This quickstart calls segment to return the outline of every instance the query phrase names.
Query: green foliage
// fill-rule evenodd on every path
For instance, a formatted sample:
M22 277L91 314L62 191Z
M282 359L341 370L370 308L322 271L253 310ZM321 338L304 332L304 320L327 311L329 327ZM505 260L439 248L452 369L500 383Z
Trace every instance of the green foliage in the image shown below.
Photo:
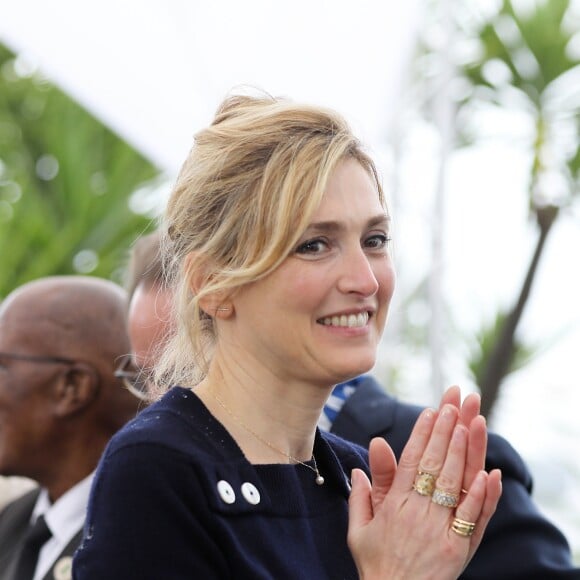
M539 346L526 344L515 334L537 272L537 265L543 252L546 237L559 217L561 208L571 204L580 192L580 71L580 54L571 50L580 23L578 14L574 13L571 0L542 0L526 6L507 0L502 0L498 11L482 23L478 30L479 49L473 58L461 66L459 72L473 88L459 106L476 112L475 104L501 107L528 118L532 132L528 135L527 146L530 153L529 205L531 217L537 225L538 237L536 251L520 293L510 312L498 312L491 323L483 326L478 335L478 350L468 364L484 398L488 396L490 406L495 399L500 382L510 373L526 364L539 353ZM490 366L499 362L502 350L508 355L509 365L495 374Z
M460 67L460 73L471 85L474 90L464 99L463 104L471 105L475 102L493 104L528 115L535 130L530 136L529 147L532 153L530 204L533 213L535 207L553 201L560 206L568 205L579 192L580 156L577 145L580 140L580 50L572 48L578 44L577 32L580 28L580 16L572 8L572 0L541 0L518 11L511 0L503 0L498 12L482 24L478 30L479 49L474 57ZM568 192L552 191L556 172L567 182Z
M508 308L500 308L490 321L484 321L474 340L476 344L467 363L482 394L482 408L487 414L496 400L501 383L506 376L527 364L551 346L546 341L533 345L518 330L533 288L549 234L569 207L577 202L580 191L580 37L580 14L578 0L537 0L530 2L515 0L499 0L495 3L455 3L452 8L431 0L431 21L419 45L414 73L418 76L421 108L427 120L435 125L448 123L439 98L443 94L455 112L453 148L500 139L527 155L529 162L528 195L529 215L537 234L534 250L519 291Z
M524 92L537 107L541 106L541 98L548 85L578 64L578 60L570 57L567 49L573 32L567 29L565 20L570 4L569 0L553 0L536 2L532 10L517 11L510 0L504 0L498 13L481 28L479 38L483 49L479 58L465 67L464 71L474 84L487 86L495 91L497 86L485 72L485 67L490 61L498 60L505 64L511 74L511 85Z
M38 74L29 74L11 52L0 44L0 299L22 283L46 275L84 273L111 278L122 263L123 256L133 240L151 224L151 216L136 215L128 206L131 192L159 174L158 169L119 137L71 99Z
M476 336L476 345L468 364L476 384L481 384L492 350L497 343L506 320L507 312L497 311L494 319L489 325L483 325L479 330ZM514 342L512 355L509 367L506 376L526 366L540 352L538 348L523 343L516 338Z

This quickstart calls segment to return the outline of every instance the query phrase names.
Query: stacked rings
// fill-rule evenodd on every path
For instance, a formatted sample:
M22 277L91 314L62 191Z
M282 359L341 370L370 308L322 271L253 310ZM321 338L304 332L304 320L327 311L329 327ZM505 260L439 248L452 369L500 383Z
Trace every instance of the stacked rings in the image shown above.
M435 488L436 476L426 471L418 470L413 487L414 490L421 495L426 496L432 496L434 492Z
M452 524L451 529L457 534L463 537L470 537L474 533L476 525L475 523L466 521L459 518L455 517Z
M459 500L459 495L436 488L433 493L431 499L432 502L438 505L449 508L453 508L457 507Z

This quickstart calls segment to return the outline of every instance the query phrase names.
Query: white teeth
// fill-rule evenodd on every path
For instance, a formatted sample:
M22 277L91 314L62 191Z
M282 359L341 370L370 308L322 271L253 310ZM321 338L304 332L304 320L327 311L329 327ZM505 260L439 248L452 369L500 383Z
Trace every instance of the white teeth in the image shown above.
M368 311L363 313L328 317L321 320L324 325L342 327L362 327L366 325L368 321L369 317Z

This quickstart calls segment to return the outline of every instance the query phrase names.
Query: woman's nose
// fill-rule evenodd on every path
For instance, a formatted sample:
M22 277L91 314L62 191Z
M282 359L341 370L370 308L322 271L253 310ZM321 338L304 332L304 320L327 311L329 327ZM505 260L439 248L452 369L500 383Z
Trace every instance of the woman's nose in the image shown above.
M342 270L340 276L338 286L341 292L348 293L354 292L366 296L373 296L378 290L379 284L370 260L361 247L356 250L350 251L345 255L341 265Z

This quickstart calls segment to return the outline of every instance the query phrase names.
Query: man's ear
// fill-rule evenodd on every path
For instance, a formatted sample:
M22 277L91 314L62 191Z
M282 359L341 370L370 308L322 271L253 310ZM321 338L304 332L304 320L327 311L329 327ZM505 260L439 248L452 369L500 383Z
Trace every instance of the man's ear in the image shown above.
M197 252L192 252L185 258L185 270L189 285L190 291L195 295L199 295L210 280L205 263L200 260ZM202 295L199 299L199 306L203 312L213 318L228 318L233 314L234 310L233 304L223 292L211 292L213 293Z
M75 414L81 411L87 407L97 398L100 384L100 378L96 369L92 366L86 363L80 362L76 362L61 374L57 388L56 414L62 417Z

